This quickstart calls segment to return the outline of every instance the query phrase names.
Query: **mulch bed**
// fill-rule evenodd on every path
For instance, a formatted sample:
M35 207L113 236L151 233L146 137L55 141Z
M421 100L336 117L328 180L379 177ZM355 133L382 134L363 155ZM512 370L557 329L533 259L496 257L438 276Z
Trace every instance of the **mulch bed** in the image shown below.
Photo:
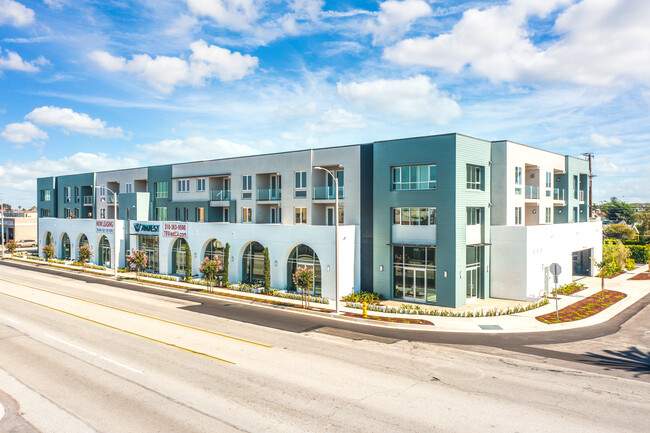
M645 272L636 275L628 279L631 280L650 280L650 272Z
M620 292L609 290L603 292L599 292L564 308L559 311L559 321L557 320L555 312L535 317L539 321L548 324L580 320L594 315L626 297L626 294Z
M368 315L365 319L386 322L399 323L416 324L429 325L433 325L433 323L429 321L425 320L418 319L400 318L389 317L379 316L374 316ZM350 317L360 318L364 318L362 314L344 312L343 315Z
M620 272L616 274L610 276L604 277L607 279L612 279L621 275L625 274L627 272L623 271L621 272Z

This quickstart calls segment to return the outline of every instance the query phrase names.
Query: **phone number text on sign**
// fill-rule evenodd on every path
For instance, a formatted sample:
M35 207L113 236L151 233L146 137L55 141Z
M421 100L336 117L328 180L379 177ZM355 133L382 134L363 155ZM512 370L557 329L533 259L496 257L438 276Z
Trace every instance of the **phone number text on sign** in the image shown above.
M164 223L162 232L164 237L183 238L187 237L187 224L168 223Z

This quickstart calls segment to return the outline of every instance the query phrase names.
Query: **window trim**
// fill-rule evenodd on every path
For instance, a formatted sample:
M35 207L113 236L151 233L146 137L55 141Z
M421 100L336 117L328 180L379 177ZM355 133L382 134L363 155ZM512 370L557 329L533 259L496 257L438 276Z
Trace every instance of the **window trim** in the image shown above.
M419 226L437 226L437 207L396 207L391 209L392 213L391 219L392 221L392 225ZM417 223L413 224L412 214L414 209L418 209L418 216ZM424 208L427 212L426 224L422 224L423 219L421 215ZM400 221L398 224L395 217L399 213ZM433 224L431 222L433 214Z
M252 223L252 207L242 207L242 223Z
M427 164L411 164L396 166L392 166L390 170L391 190L396 191L400 191L407 190L411 191L426 190L437 190L437 163L429 163ZM419 180L421 167L427 167L427 176L428 180L424 181L420 179ZM419 179L414 181L411 172L411 167L418 167L417 173L416 177ZM402 173L403 169L409 167L408 180L404 183L404 174ZM431 173L434 168L435 177L432 180ZM421 184L426 184L426 188L420 188ZM414 184L419 185L415 187L410 187ZM399 176L395 175L399 170ZM405 187L404 185L409 185L409 187Z
M484 167L479 165L471 164L466 164L466 189L473 191L483 191L483 177Z
M199 192L205 192L206 190L206 178L198 178L197 181L196 191Z
M294 207L294 224L299 225L303 225L307 224L307 207L303 207L298 206Z

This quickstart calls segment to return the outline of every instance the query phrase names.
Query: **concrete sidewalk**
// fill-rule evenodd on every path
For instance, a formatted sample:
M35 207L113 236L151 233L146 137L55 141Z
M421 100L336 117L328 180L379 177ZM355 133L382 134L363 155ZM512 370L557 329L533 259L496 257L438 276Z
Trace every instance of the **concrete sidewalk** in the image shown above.
M334 314L335 304L331 299L329 304L311 303L312 307L325 311L305 310L301 308L301 301L286 298L219 288L215 288L213 294L198 291L208 287L177 281L170 281L162 279L142 277L140 282L132 280L136 276L134 272L120 273L117 280L135 287L144 286L201 298L226 299L230 302L240 302L262 308L279 308L268 301L298 307L285 309L288 313L311 314L329 317L334 320L352 321L373 326L387 326L412 330L456 332L488 333L539 332L580 328L602 323L612 318L650 293L650 281L630 281L631 276L647 271L648 266L644 265L612 279L605 279L605 288L626 293L627 297L592 317L576 321L549 325L536 320L535 317L554 312L556 308L554 299L550 300L549 304L526 312L488 317L444 317L421 314L388 313L368 311L368 316L374 316L429 321L435 326L377 321ZM518 305L525 306L531 302L494 299L489 299L457 309L438 307L427 307L456 312L463 312L513 307ZM577 280L588 287L584 290L569 296L560 296L558 302L559 310L600 291L601 278L585 277ZM79 267L57 264L49 265L64 272L80 272ZM340 301L340 309L342 313L362 314L360 309L345 307L346 302ZM93 270L87 274L112 279L112 271ZM15 258L15 261L44 266L46 262ZM400 301L384 301L389 305L398 306ZM238 299L233 296L244 297L249 299Z

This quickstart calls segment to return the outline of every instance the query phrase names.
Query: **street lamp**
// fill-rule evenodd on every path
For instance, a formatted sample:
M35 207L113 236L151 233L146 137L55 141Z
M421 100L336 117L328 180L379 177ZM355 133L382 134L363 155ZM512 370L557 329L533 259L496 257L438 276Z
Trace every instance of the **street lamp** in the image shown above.
M322 170L328 173L333 178L335 189L335 213L334 217L335 221L335 262L336 272L335 299L335 310L336 314L340 314L339 305L339 206L338 183L338 179L331 170L316 165L315 169Z
M116 193L109 188L105 186L101 185L94 185L94 188L104 188L108 191L113 194L114 202L114 216L113 220L114 224L113 229L114 238L113 247L113 264L114 276L117 280L117 200Z

